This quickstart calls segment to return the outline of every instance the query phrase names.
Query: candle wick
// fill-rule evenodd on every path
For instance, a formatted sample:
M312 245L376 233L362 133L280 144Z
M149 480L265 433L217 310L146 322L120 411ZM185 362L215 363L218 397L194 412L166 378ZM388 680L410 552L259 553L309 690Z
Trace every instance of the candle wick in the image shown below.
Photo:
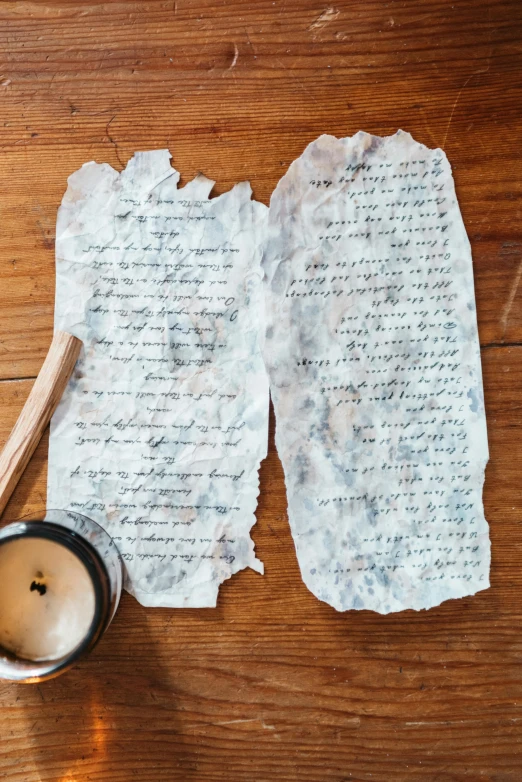
M38 591L41 597L42 596L46 594L47 588L44 584L41 584L35 581L33 581L30 586L30 591Z

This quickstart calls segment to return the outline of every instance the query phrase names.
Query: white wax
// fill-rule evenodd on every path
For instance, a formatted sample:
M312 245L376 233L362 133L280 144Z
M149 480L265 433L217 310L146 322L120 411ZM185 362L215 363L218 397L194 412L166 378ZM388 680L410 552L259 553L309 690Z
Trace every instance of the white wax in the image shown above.
M20 657L34 661L55 660L72 651L86 636L93 619L95 608L95 595L92 581L84 564L64 546L44 538L21 538L16 540L0 545L0 644Z

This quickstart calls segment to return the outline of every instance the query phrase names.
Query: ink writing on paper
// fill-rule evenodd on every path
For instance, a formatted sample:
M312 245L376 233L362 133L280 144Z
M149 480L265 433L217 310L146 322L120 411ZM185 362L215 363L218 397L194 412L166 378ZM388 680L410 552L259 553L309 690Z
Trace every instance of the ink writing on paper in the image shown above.
M80 337L85 346L76 372L52 421L48 486L48 506L75 510L100 522L115 539L126 566L126 586L144 605L215 606L219 583L247 565L262 572L250 535L258 493L258 467L266 453L268 386L262 358L260 243L266 221L266 207L252 200L250 186L243 182L217 198L208 199L213 183L201 175L178 191L178 174L171 166L169 152L137 153L120 175L107 165L87 164L72 176L58 216L56 326Z
M265 352L277 422L276 443L285 470L290 522L303 579L315 595L340 610L369 608L384 613L409 608L428 608L445 600L474 593L489 586L490 543L482 503L482 487L488 454L470 248L457 202L450 166L442 150L429 150L402 131L383 139L362 132L343 140L324 135L310 145L278 184L270 203L268 237L264 257L267 321Z

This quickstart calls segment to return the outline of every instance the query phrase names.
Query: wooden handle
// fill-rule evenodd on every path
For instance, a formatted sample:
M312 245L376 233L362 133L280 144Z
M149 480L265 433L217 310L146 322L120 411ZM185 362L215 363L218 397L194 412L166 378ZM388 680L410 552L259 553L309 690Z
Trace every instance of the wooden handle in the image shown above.
M55 332L49 351L28 398L10 435L0 456L0 516L8 501L56 408L70 378L82 345L80 340L66 332Z

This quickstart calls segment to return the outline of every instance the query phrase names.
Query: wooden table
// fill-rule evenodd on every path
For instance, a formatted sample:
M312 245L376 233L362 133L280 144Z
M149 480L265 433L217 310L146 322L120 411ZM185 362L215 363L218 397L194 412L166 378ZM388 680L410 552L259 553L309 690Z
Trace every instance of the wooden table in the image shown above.
M135 150L169 147L185 182L202 169L221 193L238 180L250 178L257 198L266 202L287 165L321 132L347 136L361 129L383 135L403 127L428 146L443 146L452 162L463 216L472 242L491 454L485 489L486 515L490 523L493 555L491 590L421 613L407 612L383 617L366 611L341 614L315 599L302 583L289 530L282 470L271 439L269 456L262 467L258 522L252 533L267 576L244 571L222 586L216 610L146 610L125 594L115 622L94 653L69 674L40 686L0 686L0 778L15 782L212 782L306 782L487 780L497 782L522 779L522 372L521 99L522 4L517 0L337 0L334 7L318 0L194 0L90 3L71 0L1 2L0 273L0 439L3 443L42 363L52 335L55 217L69 174L91 158L121 168ZM45 508L47 439L42 442L4 515L5 521Z

